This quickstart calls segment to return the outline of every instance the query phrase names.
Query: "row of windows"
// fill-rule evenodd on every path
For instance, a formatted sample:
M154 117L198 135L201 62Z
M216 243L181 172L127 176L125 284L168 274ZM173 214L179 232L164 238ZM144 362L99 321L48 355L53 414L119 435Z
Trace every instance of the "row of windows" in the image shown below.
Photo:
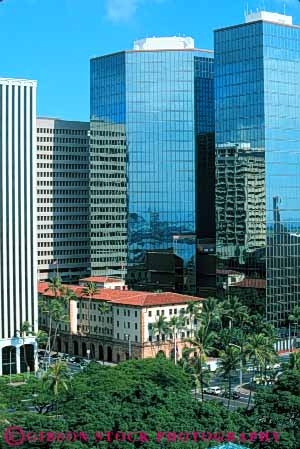
M89 265L90 259L85 257L87 255L82 255L82 257L80 258L67 258L61 259L63 260L58 259L58 262L59 269L61 269L61 265L68 265L66 264L76 265L76 271L78 268L77 264L84 264L83 270L87 270L86 269L88 263ZM51 268L56 270L57 268L57 264L53 264L56 259L51 258L53 259L47 259L39 260L38 263L40 265L47 265L52 266Z
M101 130L102 131L97 131L93 129L92 129L90 133L91 136L105 136L112 137L125 136L125 133L118 132L114 131L106 130L107 131ZM93 139L90 140L93 141Z
M66 143L79 144L83 144L87 145L89 142L89 140L87 139L73 138L61 138L43 137L37 136L37 142L53 142L54 144L57 143Z
M88 154L87 156L71 155L65 155L45 154L39 154L38 152L37 156L37 160L41 160L60 161L80 161L84 162L84 161L88 162L89 160Z
M77 135L81 135L85 136L87 135L89 131L87 130L69 129L65 129L47 128L37 128L37 133L41 133L54 134L62 134Z
M47 238L60 239L65 238L63 239L71 238L73 238L72 239L77 237L82 238L89 238L89 233L83 232L73 232L71 233L48 233L38 234L38 239L43 239Z
M88 182L82 181L55 181L49 180L51 181L46 181L38 180L37 183L38 186L52 186L56 187L65 186L72 187L70 186L77 187L88 187Z
M65 179L66 178L87 178L89 177L88 173L82 173L74 172L76 173L68 172L54 172L56 173L50 172L43 172L42 177L45 178L45 177L56 178L61 177ZM60 168L61 170L61 167Z
M81 213L86 212L88 215L89 209L87 206L86 208L82 207L76 207L72 205L73 206L67 207L38 207L37 210L39 212L67 212L72 213L79 212Z
M122 339L127 340L128 340L128 334L124 334L124 338ZM138 337L139 336L135 335L134 340L136 342L138 342ZM117 333L116 335L117 339L120 339L120 333Z
M83 241L79 241L73 240L75 236L72 233L72 236L68 235L68 238L72 237L72 241L67 241L65 240L52 242L54 241L48 242L38 242L38 248L47 248L50 246L55 246L55 248L62 247L82 247L82 249L86 249L88 252L89 247L88 243L86 239ZM46 236L42 236L43 239ZM81 235L78 236L82 237Z
M86 224L82 223L76 223L78 224L70 223L63 223L58 225L57 223L51 223L49 224L41 225L41 224L37 226L38 231L39 230L50 230L50 229L59 231L60 230L75 230L73 229L80 230L80 231L85 229L88 230L89 228L89 223ZM45 217L48 219L52 219L52 217Z
M47 189L37 190L37 195L52 195L52 199L53 202L62 202L64 201L69 203L71 201L74 203L78 202L82 202L81 200L76 197L81 196L85 196L87 201L89 197L88 194L88 189L82 190L76 189L75 185L73 190L67 189L69 190L51 189L52 190ZM66 197L65 199L57 198L53 198L56 194L60 196L65 195Z
M123 325L124 328L130 329L131 327L131 323L129 322L128 321L126 325L126 322L124 322ZM137 330L138 328L138 324L136 323L134 323L134 329ZM118 320L116 323L117 327L120 327L120 323Z
M166 341L168 338L173 341L174 338L172 334L169 334L168 336L164 334L162 334L161 337L158 335L156 336L156 340L158 343L161 339L161 341ZM180 337L182 339L190 337L190 331L185 332L181 332ZM152 342L153 340L153 336L151 335L149 335L149 342ZM176 332L175 338L178 339L178 335Z
M88 214L84 215L71 215L67 218L70 220L74 222L75 221L84 221L84 222L88 221ZM66 221L66 217L65 215L59 216L58 214L55 218L51 217L53 219L57 222L57 221L61 221L65 222ZM48 216L38 215L37 220L40 221L49 221L49 217ZM39 227L38 229L40 229Z
M174 313L176 315L178 311L182 313L186 312L187 311L183 308L178 309L174 308L175 309L169 309L169 315L172 315ZM157 310L156 313L157 316L161 315L164 316L165 314L165 310ZM152 312L150 309L148 312L148 317L152 317ZM195 324L197 324L196 322Z
M59 254L60 256L67 255L75 255L82 254L82 247L81 249L63 250L59 250ZM56 251L51 250L49 251L38 251L38 256L43 256L41 257L48 256L52 256L57 253L56 252ZM76 259L69 259L73 262L71 263L75 263L73 261ZM51 264L53 264L53 261L50 261ZM82 260L79 261L82 262ZM65 260L64 262L66 262ZM45 261L44 262L45 264Z
M43 169L48 168L55 170L60 170L65 169L72 170L70 169L78 170L80 169L85 170L88 168L88 164L79 164L81 163L76 164L72 164L70 163L66 164L62 163L58 164L55 163L51 164L46 162L44 163L37 163L37 168Z
M86 154L89 147L83 146L85 147L78 147L72 146L68 147L61 145L53 146L52 144L51 146L47 145L37 145L37 150L40 151L52 151L54 155L54 153L63 153L61 152L70 153L76 153L76 157L77 157L79 153Z
M128 309L126 310L125 308L123 312L124 316L128 316L129 317L131 313L132 312ZM138 317L138 312L136 311L134 311L134 316L137 317ZM116 311L117 315L121 314L120 313L120 311L118 308Z

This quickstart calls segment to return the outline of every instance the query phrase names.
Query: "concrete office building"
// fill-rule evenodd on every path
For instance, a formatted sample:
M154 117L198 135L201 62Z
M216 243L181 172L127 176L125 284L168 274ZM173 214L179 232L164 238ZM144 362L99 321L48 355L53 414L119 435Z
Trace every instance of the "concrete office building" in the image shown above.
M90 253L89 244L89 122L68 121L51 118L37 118L37 178L38 248L38 276L40 280L49 279L58 273L62 279L67 282L73 281L89 274Z
M215 79L216 125L216 219L218 269L223 272L227 270L242 274L244 287L256 289L260 296L265 285L266 316L279 330L280 335L286 333L289 316L295 306L300 304L300 191L299 187L300 141L299 93L300 85L300 27L292 24L292 17L262 11L246 16L246 23L215 31Z
M181 286L184 292L201 293L207 284L207 260L214 247L215 228L214 221L214 116L213 85L213 52L196 49L192 38L173 37L145 39L134 43L134 49L91 59L91 118L92 158L98 157L98 168L92 159L91 221L92 225L91 243L92 275L121 275L127 273L127 281L131 288L146 289L153 286L157 289L177 290L177 286ZM114 161L103 170L99 161L109 153L114 153ZM106 254L118 253L117 245L122 247L120 255L107 263ZM101 189L106 189L106 208L101 203ZM155 271L156 275L148 277L148 273ZM94 140L94 128L99 130ZM178 269L183 266L181 275ZM158 257L161 250L163 257Z
M0 78L0 178L1 182L0 197L0 374L18 373L34 369L35 338L30 335L30 331L37 332L37 300L36 229L36 82L31 80L7 79ZM22 326L25 321L29 323L30 329L26 332L21 332Z

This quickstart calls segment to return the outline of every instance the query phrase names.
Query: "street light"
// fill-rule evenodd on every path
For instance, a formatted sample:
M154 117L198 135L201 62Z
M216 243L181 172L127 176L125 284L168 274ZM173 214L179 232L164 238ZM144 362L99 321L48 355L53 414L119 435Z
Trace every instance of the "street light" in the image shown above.
M86 354L87 352L88 361L90 359L90 355L91 351L90 349L87 349Z
M129 339L128 340L128 354L130 360L131 358L131 343L130 336L129 334L125 334L125 338Z
M242 386L243 382L243 374L242 369L243 371L242 353L242 347L238 345L230 343L229 342L229 346L235 347L240 350L241 357L240 360L240 386Z

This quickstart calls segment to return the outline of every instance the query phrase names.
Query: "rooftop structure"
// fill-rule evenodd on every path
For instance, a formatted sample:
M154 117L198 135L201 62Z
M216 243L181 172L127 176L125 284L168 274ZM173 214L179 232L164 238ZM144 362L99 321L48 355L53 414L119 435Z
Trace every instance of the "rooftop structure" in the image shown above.
M147 38L139 40L134 41L134 50L162 50L166 49L170 50L174 49L178 50L187 49L194 49L194 39L190 37L179 37L173 36L175 37L157 37Z
M289 16L281 14L264 11L258 11L256 12L252 12L246 15L245 20L246 23L255 22L260 20L269 22L276 23L283 25L293 25L292 16Z

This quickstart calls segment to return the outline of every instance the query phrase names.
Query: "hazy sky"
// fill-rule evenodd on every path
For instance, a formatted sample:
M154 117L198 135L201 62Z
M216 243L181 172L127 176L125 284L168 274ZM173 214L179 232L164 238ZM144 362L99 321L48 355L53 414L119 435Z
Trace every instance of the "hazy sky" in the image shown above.
M250 9L263 8L281 13L286 2L286 13L293 15L295 24L300 23L300 2L296 0L264 0L160 0L3 0L0 4L0 77L32 78L38 81L38 115L83 120L89 120L89 57L131 48L133 40L145 37L183 35L194 37L197 48L213 48L213 29L242 22L245 9L248 3Z

